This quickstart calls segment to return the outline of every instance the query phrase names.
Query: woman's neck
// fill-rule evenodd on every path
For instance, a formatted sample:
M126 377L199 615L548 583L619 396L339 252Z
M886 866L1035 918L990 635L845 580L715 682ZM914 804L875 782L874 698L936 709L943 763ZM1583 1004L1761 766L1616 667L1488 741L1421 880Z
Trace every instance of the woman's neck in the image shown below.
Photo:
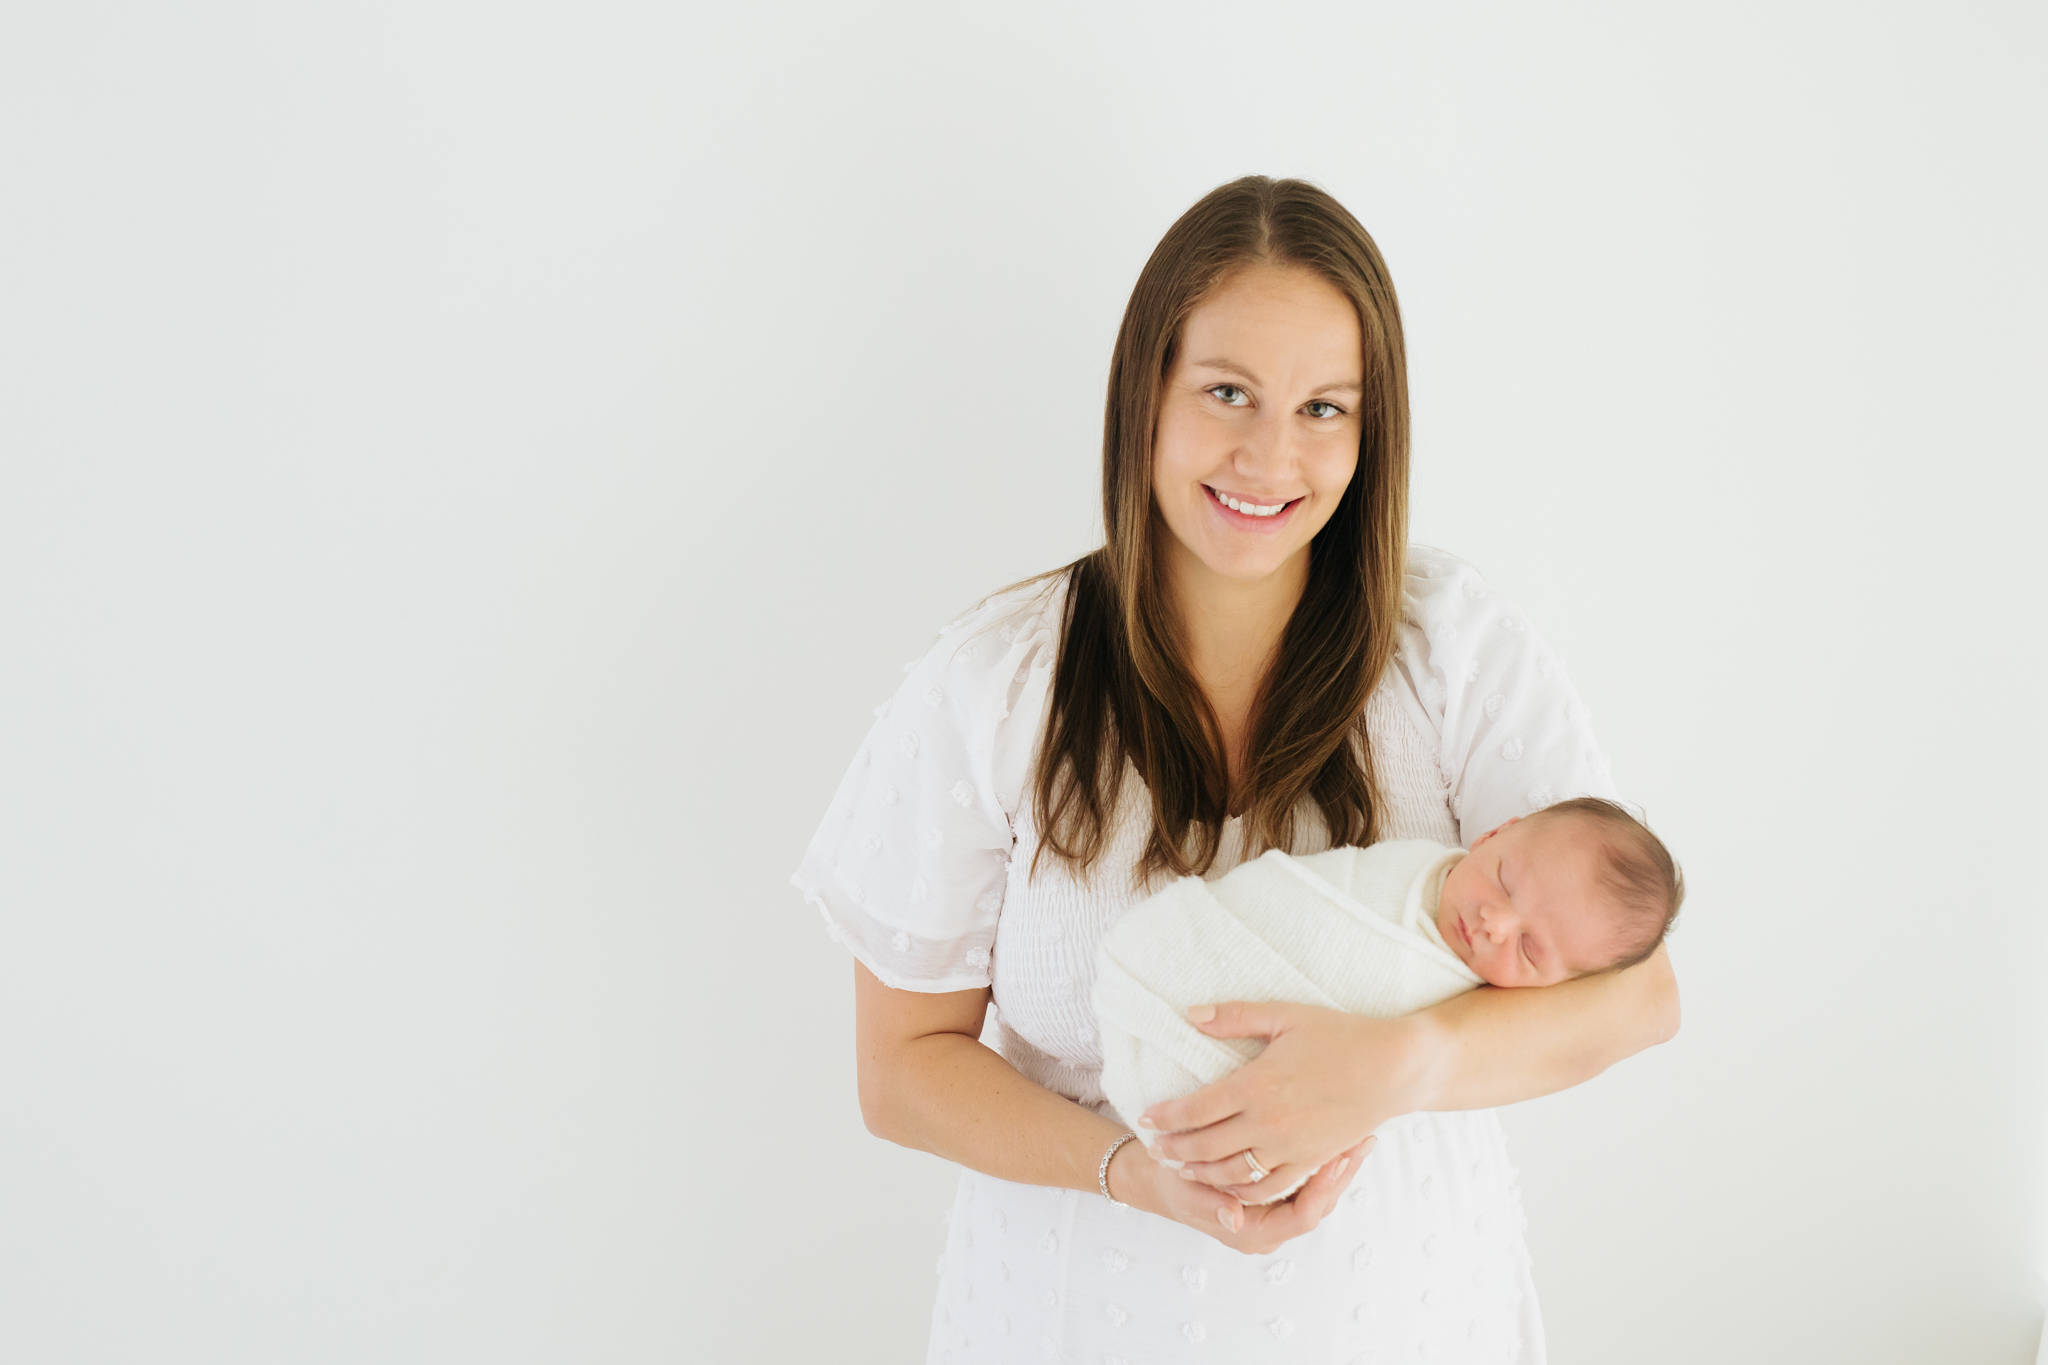
M1178 621L1188 663L1221 725L1233 792L1238 792L1251 706L1271 664L1287 624L1305 589L1309 560L1305 549L1271 574L1251 581L1220 576L1175 542L1168 551L1166 587Z
M1275 652L1287 622L1305 590L1309 563L1305 549L1272 573L1251 581L1220 576L1176 543L1169 550L1165 585L1182 633L1189 663L1204 687L1234 688L1249 680L1255 690Z

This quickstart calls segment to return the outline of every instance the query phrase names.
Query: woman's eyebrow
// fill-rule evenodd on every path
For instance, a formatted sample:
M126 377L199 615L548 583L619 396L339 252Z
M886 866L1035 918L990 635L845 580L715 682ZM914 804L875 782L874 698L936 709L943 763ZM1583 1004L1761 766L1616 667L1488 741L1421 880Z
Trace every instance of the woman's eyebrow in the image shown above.
M1235 375L1256 386L1263 387L1262 383L1251 371L1227 358L1213 358L1189 362L1192 367L1216 370ZM1361 383L1349 380L1326 383L1311 391L1310 396L1332 393L1346 393L1362 397L1364 391Z
M1261 381L1247 369L1228 359L1216 358L1190 362L1194 367L1218 370L1238 376L1255 385L1260 385Z

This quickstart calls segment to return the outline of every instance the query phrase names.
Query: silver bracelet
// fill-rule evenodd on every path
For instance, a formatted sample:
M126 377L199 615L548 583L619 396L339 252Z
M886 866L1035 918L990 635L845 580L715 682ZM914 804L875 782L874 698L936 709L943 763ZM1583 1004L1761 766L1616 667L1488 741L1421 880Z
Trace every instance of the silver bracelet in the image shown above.
M1116 1199L1111 1195L1107 1182L1107 1172L1111 1161L1118 1150L1126 1143L1135 1139L1136 1133L1126 1132L1114 1141L1105 1152L1101 1160L1098 1171L1098 1185L1103 1196L1114 1208L1125 1209L1128 1205Z

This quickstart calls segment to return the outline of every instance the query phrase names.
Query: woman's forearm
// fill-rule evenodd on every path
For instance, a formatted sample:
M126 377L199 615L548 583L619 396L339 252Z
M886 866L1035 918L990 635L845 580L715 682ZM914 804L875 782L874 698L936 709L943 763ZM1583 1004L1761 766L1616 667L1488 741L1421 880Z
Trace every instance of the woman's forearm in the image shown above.
M878 1136L1013 1182L1095 1191L1101 1154L1124 1128L1029 1080L975 1037L980 1012L971 1000L892 991L857 964L860 1103L869 1130ZM900 1015L904 1009L917 1009L925 1018L906 1027ZM953 1002L955 1017L939 1017L925 1012L944 1009Z
M1096 1191L1100 1153L1125 1129L1023 1077L1000 1056L975 1039L952 1033L933 1035L903 1046L882 1088L887 1096L867 1122L871 1132L898 1144L923 1150L979 1171L1015 1182Z
M1536 989L1479 988L1412 1016L1421 1027L1427 1063L1422 1069L1417 1109L1443 1111L1497 1107L1554 1093L1593 1078L1618 1061L1675 1035L1679 1023L1678 986L1662 945L1647 961L1625 971L1595 975Z

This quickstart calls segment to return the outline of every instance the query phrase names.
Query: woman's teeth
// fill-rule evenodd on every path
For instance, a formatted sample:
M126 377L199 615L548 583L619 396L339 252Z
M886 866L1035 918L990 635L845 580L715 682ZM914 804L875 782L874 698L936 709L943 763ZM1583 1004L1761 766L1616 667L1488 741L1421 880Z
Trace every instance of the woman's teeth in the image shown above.
M1283 510L1289 504L1285 501L1268 506L1262 506L1244 502L1220 493L1213 489L1209 489L1212 495L1226 507L1244 514L1261 517L1272 516Z

